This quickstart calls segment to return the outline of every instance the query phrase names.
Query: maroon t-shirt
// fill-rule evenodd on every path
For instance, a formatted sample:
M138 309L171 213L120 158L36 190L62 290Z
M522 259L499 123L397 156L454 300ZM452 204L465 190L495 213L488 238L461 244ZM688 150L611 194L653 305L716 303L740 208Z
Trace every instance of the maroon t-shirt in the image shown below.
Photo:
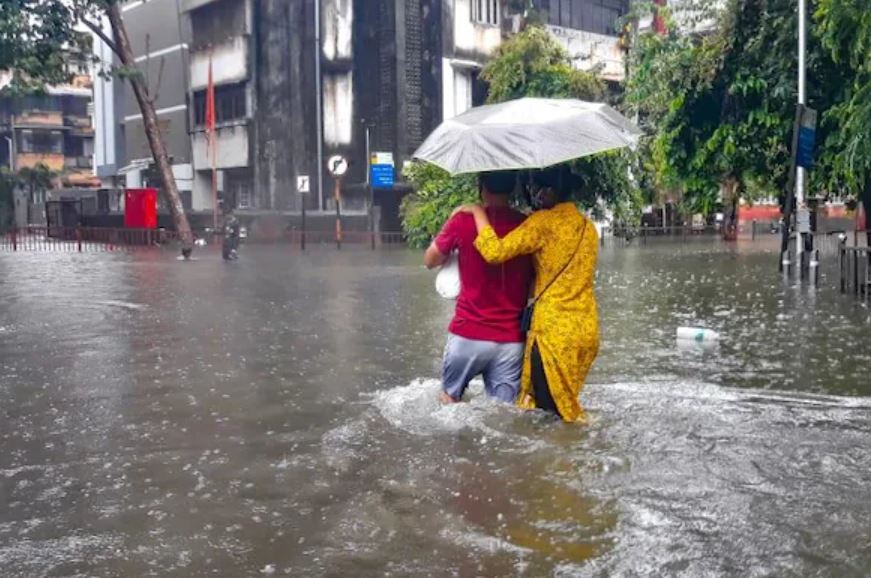
M458 250L461 287L454 317L449 327L451 333L469 339L507 343L524 342L524 336L520 330L520 315L527 302L533 270L531 258L527 256L517 258L500 265L489 265L473 245L478 233L472 214L459 213L447 222L435 240L436 248L445 255ZM488 217L497 235L503 237L522 223L525 218L523 214L508 208L487 208Z

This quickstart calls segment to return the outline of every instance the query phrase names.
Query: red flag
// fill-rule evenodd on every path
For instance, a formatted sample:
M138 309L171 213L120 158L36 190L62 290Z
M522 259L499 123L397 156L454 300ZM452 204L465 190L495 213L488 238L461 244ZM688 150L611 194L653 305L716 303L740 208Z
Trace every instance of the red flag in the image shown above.
M206 93L205 114L205 125L208 153L212 161L213 169L216 159L216 150L217 146L215 130L216 131L215 89L213 80L212 65L212 60L210 55L208 74L208 81Z
M668 31L666 22L661 10L667 5L667 0L654 0L655 7L653 26L656 33L662 36L666 35Z

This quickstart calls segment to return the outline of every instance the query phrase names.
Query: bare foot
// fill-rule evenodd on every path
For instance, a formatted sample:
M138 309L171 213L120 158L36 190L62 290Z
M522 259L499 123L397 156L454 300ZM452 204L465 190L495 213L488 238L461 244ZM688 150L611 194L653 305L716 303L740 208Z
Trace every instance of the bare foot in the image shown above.
M458 401L453 399L452 397L443 391L442 391L440 395L440 402L445 405L453 404L458 403Z

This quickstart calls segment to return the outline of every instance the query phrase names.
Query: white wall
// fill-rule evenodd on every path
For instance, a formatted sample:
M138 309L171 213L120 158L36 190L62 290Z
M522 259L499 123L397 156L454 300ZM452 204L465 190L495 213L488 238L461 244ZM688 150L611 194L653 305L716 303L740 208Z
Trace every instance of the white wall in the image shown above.
M442 58L442 70L443 120L449 119L461 114L471 108L472 100L472 69L467 66L458 65L450 59Z
M623 54L619 47L619 41L618 37L548 25L547 28L553 37L557 39L568 51L572 57L574 66L581 70L589 70L601 66L600 76L609 80L622 81L625 77Z
M353 129L353 90L352 73L325 75L323 79L323 110L324 138L325 142L331 145L350 145Z
M249 139L248 128L246 124L219 127L216 131L217 139L217 150L216 165L217 169L244 167L249 166ZM203 131L192 134L193 164L198 171L211 169L212 161L208 154L206 137Z
M192 203L192 210L197 211L213 210L212 176L210 171L196 171L193 176Z
M210 56L212 61L213 84L218 85L244 81L248 76L248 39L243 37L237 37L215 47L212 51L201 51L191 54L190 69L190 81L192 90L201 90L207 87Z
M321 25L323 52L326 60L346 59L352 57L352 31L353 5L351 0L323 0L322 7L323 7Z
M177 186L180 191L191 191L193 187L193 166L190 164L177 164L172 166L172 172L176 181Z
M99 166L114 165L117 170L115 129L117 120L115 116L114 84L112 80L103 78L96 71L92 74L94 111L93 122L95 131L94 148L94 169L95 175ZM112 63L112 52L95 33L93 39L93 50L96 57L102 62ZM109 31L108 20L104 18L103 30Z
M501 27L489 25L472 22L471 0L454 0L454 48L461 51L489 55L501 44Z

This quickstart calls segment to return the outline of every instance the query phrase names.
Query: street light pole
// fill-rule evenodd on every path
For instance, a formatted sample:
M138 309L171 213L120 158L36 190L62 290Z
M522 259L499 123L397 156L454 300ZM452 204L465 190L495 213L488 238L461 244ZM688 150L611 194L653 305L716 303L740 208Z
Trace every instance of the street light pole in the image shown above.
M798 0L798 105L806 105L806 0ZM806 175L804 167L798 166L796 170L796 187L795 191L796 223L798 225L799 214L805 207L805 179ZM796 225L796 269L799 280L801 278L804 268L803 263L804 237Z
M315 28L314 32L315 44L314 50L315 64L316 118L316 128L317 172L318 202L318 211L324 210L323 174L324 168L323 148L322 89L321 58L321 13L320 6L321 0L314 0L314 24Z

